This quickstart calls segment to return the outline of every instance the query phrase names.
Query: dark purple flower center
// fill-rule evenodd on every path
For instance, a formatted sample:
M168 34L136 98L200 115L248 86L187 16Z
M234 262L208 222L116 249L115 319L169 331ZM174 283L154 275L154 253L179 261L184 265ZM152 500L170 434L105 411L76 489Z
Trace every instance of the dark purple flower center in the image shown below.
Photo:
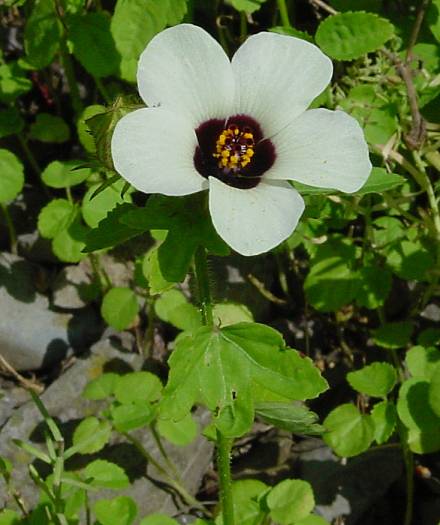
M198 172L205 178L212 176L231 186L242 189L254 188L260 181L262 176L273 164L275 160L275 149L271 141L263 138L261 128L255 120L245 115L236 115L226 120L220 119L212 119L201 124L196 130L199 145L197 146L194 156L194 163Z

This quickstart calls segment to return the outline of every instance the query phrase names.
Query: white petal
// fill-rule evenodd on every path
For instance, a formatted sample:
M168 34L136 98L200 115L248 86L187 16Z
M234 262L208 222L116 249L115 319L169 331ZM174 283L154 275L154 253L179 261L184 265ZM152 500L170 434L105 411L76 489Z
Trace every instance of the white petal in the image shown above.
M290 235L296 226L304 210L304 201L297 191L286 182L261 182L253 189L238 189L227 185L215 178L209 177L209 206L213 224L217 232L236 252L247 256L256 255L267 251L278 245Z
M283 35L262 32L249 38L238 50L231 61L237 84L236 105L237 112L251 115L261 123L265 137L269 137L280 130L308 107L313 100L323 91L330 81L333 69L331 60L314 45L301 39Z
M184 117L162 108L143 108L130 113L123 117L117 124L112 137L111 146L113 160L116 171L136 188L144 193L159 193L176 196L194 193L207 188L207 180L198 174L194 166L193 157L198 142L193 128Z
M268 179L283 179L294 180L312 186L335 189L349 193L354 192L361 188L366 181L371 171L368 149L363 132L357 121L342 111L331 111L324 109L315 109L307 111L278 134L272 138L276 151L276 160L273 167L263 176Z
M201 28L190 24L182 24L164 30L152 39L140 57L137 76L139 93L148 106L163 106L189 116L194 127L209 118L224 118L229 115L232 107L235 87L230 61L217 41Z

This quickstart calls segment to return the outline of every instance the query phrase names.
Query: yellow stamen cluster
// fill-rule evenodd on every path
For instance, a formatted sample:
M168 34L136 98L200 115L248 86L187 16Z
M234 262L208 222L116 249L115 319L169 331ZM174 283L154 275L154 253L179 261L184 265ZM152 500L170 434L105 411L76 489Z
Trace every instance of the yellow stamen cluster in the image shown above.
M216 152L212 155L218 159L218 166L228 172L231 171L236 172L248 165L255 153L254 148L255 144L253 134L250 129L246 127L241 130L238 126L231 124L228 128L224 129L216 141Z

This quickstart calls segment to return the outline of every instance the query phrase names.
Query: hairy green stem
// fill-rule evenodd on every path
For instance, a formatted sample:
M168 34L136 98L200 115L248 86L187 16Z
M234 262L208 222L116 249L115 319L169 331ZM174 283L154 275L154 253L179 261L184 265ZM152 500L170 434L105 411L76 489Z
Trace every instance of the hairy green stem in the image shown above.
M0 206L2 210L5 217L8 232L10 240L10 245L11 253L16 254L17 252L17 238L15 228L10 214L7 205L2 203Z
M277 0L278 8L280 14L281 22L283 27L292 27L289 18L288 11L286 3L286 0Z
M217 429L217 465L219 476L220 499L222 510L224 525L234 525L234 513L230 464L231 458L232 439L227 438ZM195 254L195 271L198 285L199 297L201 307L203 324L212 327L213 325L212 300L210 291L207 258L207 254L205 248L199 247Z

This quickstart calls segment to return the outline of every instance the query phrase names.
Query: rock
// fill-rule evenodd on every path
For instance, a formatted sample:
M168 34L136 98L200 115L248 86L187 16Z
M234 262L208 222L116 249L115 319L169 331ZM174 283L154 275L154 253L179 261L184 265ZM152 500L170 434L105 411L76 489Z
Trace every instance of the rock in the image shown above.
M102 324L96 313L91 309L84 309L74 315L51 311L48 298L37 291L39 276L38 267L15 255L3 253L0 256L0 311L4 315L0 315L0 353L17 370L34 370L50 366L66 357L73 350L82 350L98 339L102 329Z
M113 338L95 344L87 357L77 359L73 366L69 369L42 394L41 398L49 412L58 423L68 443L74 429L82 418L95 414L99 407L99 403L83 399L80 394L87 383L103 371L122 372L141 369L144 360L137 354L118 350ZM177 512L177 501L164 487L160 476L137 450L134 446L119 435L115 435L115 439L97 455L74 455L66 465L67 469L75 470L84 466L99 456L122 466L131 480L131 486L125 490L115 491L106 490L90 493L90 500L110 498L123 494L133 497L139 507L138 520L147 515L157 511L171 516ZM31 481L27 470L31 457L13 444L12 439L20 439L30 442L35 441L37 447L42 439L38 437L42 419L33 403L29 402L13 412L8 421L0 432L0 455L9 459L14 465L13 478L14 486L20 489L21 494L30 507L34 506L38 498L38 491ZM166 445L165 448L177 467L188 491L194 493L198 487L202 477L211 461L212 445L205 439L200 436L190 445L182 448ZM145 428L135 434L152 456L157 460L161 457L156 444L151 433ZM0 508L7 503L11 506L11 501L7 499L5 487L0 480ZM198 417L202 424L206 424L207 413Z

